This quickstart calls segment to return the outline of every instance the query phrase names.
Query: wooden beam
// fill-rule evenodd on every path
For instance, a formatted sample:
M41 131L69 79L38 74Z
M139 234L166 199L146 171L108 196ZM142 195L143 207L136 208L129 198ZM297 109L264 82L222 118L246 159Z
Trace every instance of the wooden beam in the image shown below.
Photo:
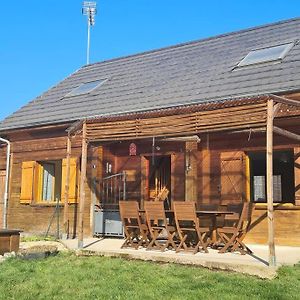
M274 126L273 129L274 132L285 137L299 141L300 141L300 135L296 134L284 129Z
M269 256L269 267L275 267L276 265L275 245L274 238L274 218L273 195L273 126L274 100L268 100L267 107L267 128L266 137L267 141L266 150L266 162L267 168L266 172L267 192L267 206L268 208L267 212L268 220L268 234Z
M277 103L274 105L273 114L273 118L275 118L277 116L280 109L282 105L282 103Z
M172 142L174 141L175 142L193 142L200 143L201 139L196 135L192 135L190 136L182 136L176 137L162 138L158 140L160 140L170 142L168 141Z
M235 130L228 133L230 134L245 133L250 133L248 132L254 133L259 132L257 133L266 132L266 127L254 127L252 128L243 129L239 130Z
M67 148L66 167L66 171L65 186L64 205L64 230L66 240L68 237L69 239L69 193L70 173L70 166L71 146L71 139L70 135L68 135L67 140Z
M87 142L86 131L87 127L85 121L82 126L82 154L81 163L80 184L80 195L79 212L78 233L78 248L81 249L83 248L83 236L84 226L83 222L84 218L85 198L85 186L86 182L87 162Z
M273 95L275 94L270 94L270 96L275 102L284 104L292 106L300 107L300 101L295 100L286 98L281 96Z
M66 129L66 132L69 134L67 135L71 135L75 132L82 128L82 127L85 122L84 120L80 120L75 122L72 125Z

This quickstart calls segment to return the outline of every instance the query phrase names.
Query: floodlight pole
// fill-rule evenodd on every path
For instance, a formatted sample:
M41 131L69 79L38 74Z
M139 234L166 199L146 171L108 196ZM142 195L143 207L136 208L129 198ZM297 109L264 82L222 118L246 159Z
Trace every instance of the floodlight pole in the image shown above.
M84 1L83 3L82 14L86 16L87 16L87 26L88 24L87 31L88 29L87 36L87 54L86 52L87 60L87 64L91 63L90 62L90 33L91 27L95 25L95 15L97 14L96 3L95 1Z
M91 27L89 19L88 21L88 25L87 40L87 65L89 64L90 58L90 29Z

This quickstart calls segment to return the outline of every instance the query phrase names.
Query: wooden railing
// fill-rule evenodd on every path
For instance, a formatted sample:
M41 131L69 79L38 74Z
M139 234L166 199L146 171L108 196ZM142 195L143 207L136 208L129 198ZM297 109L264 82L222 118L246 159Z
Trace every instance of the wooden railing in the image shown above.
M106 209L118 209L120 200L126 200L126 175L125 171L120 173L111 175L103 178L100 184L101 186L101 195L100 204L101 208Z

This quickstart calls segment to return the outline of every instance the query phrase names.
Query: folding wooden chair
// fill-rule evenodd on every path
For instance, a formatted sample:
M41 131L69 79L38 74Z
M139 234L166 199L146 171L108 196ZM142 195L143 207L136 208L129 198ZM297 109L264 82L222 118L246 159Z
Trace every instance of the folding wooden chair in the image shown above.
M208 253L207 246L209 242L209 235L211 231L209 227L200 227L199 223L199 219L197 218L195 206L195 202L173 202L175 221L178 233L180 239L180 243L176 250L178 253L182 248L184 251L188 251L192 250L196 254L200 249L207 253Z
M121 248L130 247L137 249L144 244L146 247L149 243L148 234L149 234L147 225L143 223L141 217L139 213L139 207L138 202L134 201L119 201L119 205L121 218L124 228L125 240Z
M151 238L151 240L146 249L157 249L163 251L171 246L176 250L176 245L174 240L176 233L176 227L168 225L167 219L165 214L163 202L158 202L146 201L144 204L146 219ZM165 240L162 239L165 234Z
M243 255L247 253L253 253L243 242L243 238L244 239L248 231L251 224L251 218L254 208L254 204L250 202L246 202L242 204L242 209L239 217L236 221L234 214L231 221L234 223L230 226L226 226L217 229L217 232L220 237L222 241L225 245L219 252L224 254L227 250L231 252L238 251ZM233 206L228 205L228 210L233 209ZM227 216L227 221L230 220Z

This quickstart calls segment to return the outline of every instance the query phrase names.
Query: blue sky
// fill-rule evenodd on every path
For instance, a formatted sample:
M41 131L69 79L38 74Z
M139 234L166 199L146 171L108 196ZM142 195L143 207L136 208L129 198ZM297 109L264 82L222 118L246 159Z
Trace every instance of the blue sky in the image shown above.
M96 26L92 29L91 46L91 62L99 61L206 37L299 16L300 10L299 0L268 0L228 1L182 0L98 0L98 14L96 18ZM82 1L76 0L31 0L25 1L18 0L1 2L0 35L0 74L1 102L0 119L4 118L85 64L86 58L86 20L81 14Z

